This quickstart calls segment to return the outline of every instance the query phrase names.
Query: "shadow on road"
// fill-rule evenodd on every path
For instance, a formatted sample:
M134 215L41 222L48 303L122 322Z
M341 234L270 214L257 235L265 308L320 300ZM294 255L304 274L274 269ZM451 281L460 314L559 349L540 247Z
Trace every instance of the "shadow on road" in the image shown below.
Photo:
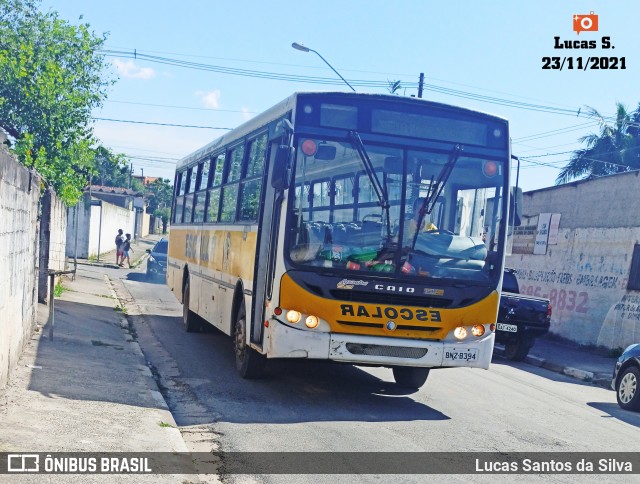
M636 427L640 427L640 412L633 412L624 410L614 403L598 402L588 402L589 406L606 413L610 416L605 418L614 418Z
M221 332L185 333L180 318L171 316L145 315L144 318L154 335L171 354L171 358L178 366L180 374L172 377L170 382L173 389L189 386L189 392L216 417L216 421L239 423L289 423L335 421L380 422L448 420L448 416L414 399L415 390L402 389L393 382L384 380L352 365L310 360L269 360L265 377L257 380L243 380L237 374L231 338ZM172 408L178 425L194 425L212 422L209 416L181 412L179 408ZM173 372L171 368L163 368L162 358L154 358L152 346L141 342L144 348L152 349L148 356L161 375ZM176 406L171 390L164 390L170 407ZM140 324L139 337L144 329Z
M160 284L164 285L166 283L164 275L149 275L144 272L129 272L126 279L130 281L150 283L153 284Z

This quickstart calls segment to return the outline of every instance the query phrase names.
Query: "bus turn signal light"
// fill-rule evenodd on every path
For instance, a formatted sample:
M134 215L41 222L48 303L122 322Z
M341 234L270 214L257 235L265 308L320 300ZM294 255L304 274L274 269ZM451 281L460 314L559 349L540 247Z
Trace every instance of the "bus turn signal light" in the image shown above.
M485 328L484 326L480 324L477 324L472 327L472 332L473 336L479 337L485 334Z

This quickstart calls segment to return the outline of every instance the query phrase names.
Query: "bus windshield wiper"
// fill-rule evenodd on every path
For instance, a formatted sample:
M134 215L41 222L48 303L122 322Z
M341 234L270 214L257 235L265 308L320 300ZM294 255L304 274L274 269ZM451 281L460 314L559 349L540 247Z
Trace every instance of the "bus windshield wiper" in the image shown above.
M364 145L357 131L352 130L348 132L348 137L352 145L358 153L365 170L378 199L380 205L385 212L386 218L386 224L387 238L391 237L390 217L389 210L390 207L387 194L386 188L380 181L376 173L372 163L367 153Z
M416 241L420 231L419 229L422 225L425 215L431 214L435 206L436 202L448 180L463 149L460 144L456 144L450 153L447 163L442 168L435 183L433 177L432 177L428 192L419 210L419 216L416 223L418 228L413 236L411 248L415 248Z

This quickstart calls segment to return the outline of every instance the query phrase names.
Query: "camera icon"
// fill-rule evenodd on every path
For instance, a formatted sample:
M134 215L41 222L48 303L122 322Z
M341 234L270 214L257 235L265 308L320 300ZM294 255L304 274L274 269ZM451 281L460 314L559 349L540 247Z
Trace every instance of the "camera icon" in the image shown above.
M573 17L573 30L578 34L583 31L598 31L598 16L592 11L588 14L581 15L575 14Z

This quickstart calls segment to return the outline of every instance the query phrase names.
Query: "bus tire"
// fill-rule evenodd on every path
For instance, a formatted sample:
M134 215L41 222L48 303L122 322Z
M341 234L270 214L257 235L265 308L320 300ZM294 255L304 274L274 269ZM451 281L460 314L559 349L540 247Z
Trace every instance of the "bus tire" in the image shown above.
M187 279L185 285L183 293L183 324L186 332L197 332L200 328L200 324L197 315L189 309L190 301L190 286L189 279Z
M246 344L246 314L243 306L238 313L234 326L234 347L236 368L241 377L245 379L256 379L262 377L266 363L266 358Z
M393 367L392 369L394 378L397 384L402 387L409 388L418 389L423 386L427 379L430 371L430 368L404 367Z
M529 351L533 345L533 340L529 338L517 338L519 339L512 340L505 343L505 349L504 356L508 359L512 361L523 361L526 357L528 355Z

